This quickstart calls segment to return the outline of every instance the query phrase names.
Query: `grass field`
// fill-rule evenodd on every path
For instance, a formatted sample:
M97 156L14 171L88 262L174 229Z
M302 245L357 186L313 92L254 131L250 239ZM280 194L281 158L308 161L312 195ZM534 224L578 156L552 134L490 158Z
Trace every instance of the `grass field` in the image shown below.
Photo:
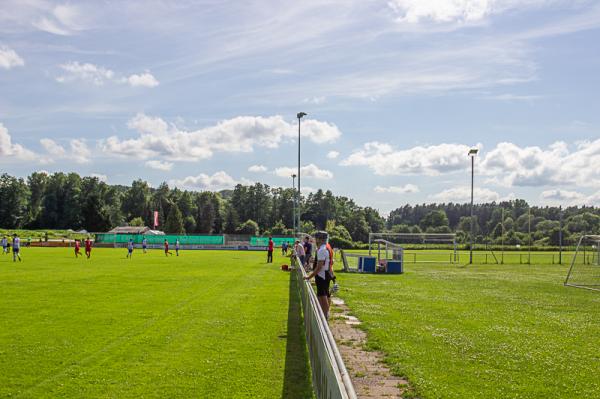
M600 292L563 287L563 281L568 267L555 265L476 265L469 267L429 264L406 265L407 272L403 275L364 275L339 273L340 293L357 317L362 320L371 346L384 352L387 361L395 373L407 376L421 398L600 398Z
M269 266L264 263L264 253L213 251L186 251L179 257L166 258L160 250L144 255L137 249L132 260L125 259L125 250L95 249L91 260L73 258L71 249L52 249L24 248L24 263L13 263L7 255L0 255L0 397L46 398L65 397L205 397L300 398L311 397L310 375L297 293L289 274L278 270L279 261Z
M478 250L473 252L473 263L486 264L498 264L502 263L507 264L558 264L561 260L563 265L569 265L575 255L575 251L563 251L562 256L560 256L558 251L533 251L530 253L525 249L518 251L493 251ZM427 249L407 249L404 252L405 263L446 263L465 264L469 263L469 251L463 250L457 251L455 260L453 250ZM586 260L593 261L597 260L598 252L586 251ZM368 255L368 250L348 250L347 253ZM578 257L578 262L583 262L583 252ZM376 256L377 252L375 249L372 254Z

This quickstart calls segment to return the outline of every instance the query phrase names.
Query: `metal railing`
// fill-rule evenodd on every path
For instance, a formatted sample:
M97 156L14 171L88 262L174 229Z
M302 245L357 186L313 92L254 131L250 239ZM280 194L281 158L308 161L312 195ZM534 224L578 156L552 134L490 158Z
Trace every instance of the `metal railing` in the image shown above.
M305 280L307 274L299 259L295 258L295 269L299 280L298 287L301 297L307 343L312 372L312 383L317 398L322 399L328 398L335 399L341 398L346 399L356 399L357 397L351 380L325 317L319 304L315 293L309 281Z

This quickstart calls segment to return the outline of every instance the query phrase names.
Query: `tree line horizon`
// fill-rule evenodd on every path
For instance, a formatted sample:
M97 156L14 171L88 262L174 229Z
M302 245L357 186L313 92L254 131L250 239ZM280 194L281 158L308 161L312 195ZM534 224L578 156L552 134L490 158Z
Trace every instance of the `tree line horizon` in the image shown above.
M293 207L295 192L292 188L271 187L265 184L239 185L232 189L217 191L194 191L171 188L164 182L154 189L143 179L134 180L130 186L107 184L96 177L60 172L50 174L35 172L23 179L5 173L0 176L0 229L85 229L91 232L103 232L122 225L153 226L153 211L159 211L159 229L171 234L216 234L293 235ZM308 233L323 229L328 230L336 244L341 247L348 247L368 241L369 233L391 232L398 233L456 233L459 243L467 242L470 229L470 203L443 203L403 204L395 209L385 218L374 207L357 205L351 198L320 190L301 196L302 232ZM524 199L474 204L475 241L480 243L517 245L531 242L540 246L555 246L559 244L561 230L563 243L569 243L582 234L600 234L600 207L588 206L530 206Z

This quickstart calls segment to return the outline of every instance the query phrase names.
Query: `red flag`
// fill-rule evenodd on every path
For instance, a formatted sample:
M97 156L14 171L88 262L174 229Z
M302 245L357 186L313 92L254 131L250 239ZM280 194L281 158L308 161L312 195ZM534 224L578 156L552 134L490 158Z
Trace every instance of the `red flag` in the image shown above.
M154 211L154 227L155 229L158 225L159 227L159 215L158 211Z

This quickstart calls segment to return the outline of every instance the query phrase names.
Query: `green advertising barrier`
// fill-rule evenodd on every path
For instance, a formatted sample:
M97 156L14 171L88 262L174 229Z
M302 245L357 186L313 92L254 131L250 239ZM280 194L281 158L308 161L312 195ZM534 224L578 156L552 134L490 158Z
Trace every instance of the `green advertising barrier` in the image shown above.
M166 240L173 245L178 238L181 245L224 245L224 236L220 235L150 235L128 234L117 234L101 233L96 235L95 243L127 243L131 238L135 244L141 244L143 239L145 238L148 244L163 244L165 240Z
M269 237L256 237L254 236L250 238L250 245L253 246L266 246L268 245ZM280 246L285 242L286 242L291 246L293 246L295 239L294 237L273 237L272 239L274 243L275 246Z

